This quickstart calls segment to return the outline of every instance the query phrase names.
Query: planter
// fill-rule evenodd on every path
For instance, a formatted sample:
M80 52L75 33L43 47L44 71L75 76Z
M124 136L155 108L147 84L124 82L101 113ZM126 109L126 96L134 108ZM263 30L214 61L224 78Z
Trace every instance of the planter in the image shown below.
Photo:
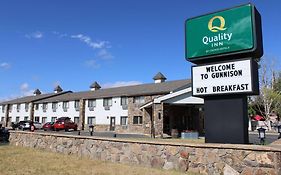
M181 132L181 138L184 139L198 139L199 137L199 133L197 132Z

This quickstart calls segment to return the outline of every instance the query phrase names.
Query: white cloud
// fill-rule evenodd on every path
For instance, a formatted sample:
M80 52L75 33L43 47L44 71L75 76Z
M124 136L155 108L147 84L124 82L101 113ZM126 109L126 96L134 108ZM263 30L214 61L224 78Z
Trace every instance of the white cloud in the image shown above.
M100 63L99 65L97 61L98 60L93 59L85 61L85 65L88 67L96 69L100 67Z
M35 89L29 89L29 84L28 83L24 83L20 85L21 96L29 96L33 94L34 90Z
M102 59L107 60L114 58L110 52L109 53L106 49L102 49L97 53L97 57Z
M33 32L25 35L26 38L33 39L39 39L43 38L43 33L39 31L35 31L37 32Z
M118 82L110 83L106 83L101 86L103 88L120 87L124 86L137 85L142 84L142 82L138 81L116 81Z
M3 62L1 63L0 64L0 68L5 69L9 69L11 66L9 63Z
M91 38L88 36L82 34L78 34L76 35L72 35L70 36L71 38L80 40L80 41L85 43L90 47L94 49L96 49L109 48L110 46L109 47L109 42L107 41L99 41L93 42Z
M56 35L60 38L67 37L69 35L65 33L61 33L57 31L56 31L51 32L55 35Z

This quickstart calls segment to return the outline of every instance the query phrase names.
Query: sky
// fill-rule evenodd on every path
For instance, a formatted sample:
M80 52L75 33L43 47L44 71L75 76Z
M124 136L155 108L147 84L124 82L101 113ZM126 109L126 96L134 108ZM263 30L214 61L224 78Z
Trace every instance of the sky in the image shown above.
M281 57L281 37L280 30L281 26L280 15L281 1L275 0L259 0L255 1L237 0L228 1L214 0L134 0L22 0L1 0L0 5L0 101L32 94L34 90L38 88L44 93L52 92L56 85L60 85L64 90L81 91L89 90L89 86L96 80L104 88L153 82L153 77L157 72L161 72L166 76L168 81L191 78L191 64L185 58L185 37L184 24L186 19L200 15L251 2L255 5L262 17L262 22L264 53L264 59L274 58L280 63Z

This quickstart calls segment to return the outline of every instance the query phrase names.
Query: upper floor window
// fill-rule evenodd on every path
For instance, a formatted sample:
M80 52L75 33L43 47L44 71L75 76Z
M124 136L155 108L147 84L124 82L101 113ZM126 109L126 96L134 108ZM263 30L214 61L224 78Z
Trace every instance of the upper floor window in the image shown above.
M39 104L35 104L35 110L38 110L39 108Z
M6 112L5 111L5 105L2 105L2 113Z
M17 104L17 112L21 111L20 110L20 108L21 104Z
M13 111L12 110L13 105L9 105L9 112Z
M112 98L104 98L103 101L103 106L112 106Z
M145 102L144 96L137 96L139 97L134 97L134 103L139 104L144 104Z
M43 103L43 111L45 112L47 109L47 103Z
M94 99L89 99L88 102L88 106L89 110L93 111L94 109L95 106L96 108L96 100Z
M128 104L128 97L121 97L121 105L123 106L127 106Z
M62 105L64 111L68 111L67 110L69 107L69 102L68 101L64 101L63 103L63 107Z
M52 105L52 109L55 110L57 109L58 105L58 103L57 102L53 102Z
M62 107L63 109L67 109L69 106L69 102L68 101L64 101L63 103L62 101Z
M28 111L29 107L29 103L25 103L25 111Z
M79 100L75 100L74 104L74 108L77 110L79 110L80 104Z
M112 98L104 98L103 101L103 105L105 109L105 110L109 110L110 108L111 105L112 107Z

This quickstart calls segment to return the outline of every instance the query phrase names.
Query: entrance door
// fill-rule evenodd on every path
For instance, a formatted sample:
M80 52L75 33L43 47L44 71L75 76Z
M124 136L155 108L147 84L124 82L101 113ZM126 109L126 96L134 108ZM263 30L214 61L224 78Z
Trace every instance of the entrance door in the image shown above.
M114 131L115 129L115 117L110 117L110 131Z

